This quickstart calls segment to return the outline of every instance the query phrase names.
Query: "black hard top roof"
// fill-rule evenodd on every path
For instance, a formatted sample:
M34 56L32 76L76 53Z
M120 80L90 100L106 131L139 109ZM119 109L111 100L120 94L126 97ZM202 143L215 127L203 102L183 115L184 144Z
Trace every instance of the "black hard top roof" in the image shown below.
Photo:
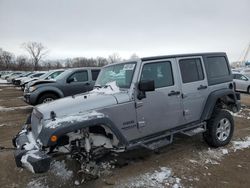
M227 54L224 52L208 52L204 53L198 53L182 54L166 55L160 56L144 57L140 59L143 61L155 60L159 59L174 58L183 57L198 56L224 56Z

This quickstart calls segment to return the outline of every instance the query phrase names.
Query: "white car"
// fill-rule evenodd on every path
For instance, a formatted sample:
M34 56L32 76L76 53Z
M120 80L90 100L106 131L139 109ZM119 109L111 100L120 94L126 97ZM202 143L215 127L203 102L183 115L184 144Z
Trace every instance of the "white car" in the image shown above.
M250 94L250 78L246 75L236 72L233 72L233 80L235 84L235 90L237 91L246 92Z

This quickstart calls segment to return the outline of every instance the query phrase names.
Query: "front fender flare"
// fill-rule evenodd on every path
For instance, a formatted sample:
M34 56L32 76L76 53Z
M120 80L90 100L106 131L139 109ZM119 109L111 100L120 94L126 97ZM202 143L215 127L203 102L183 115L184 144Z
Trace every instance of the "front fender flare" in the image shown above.
M52 143L50 139L52 135L56 135L58 138L68 133L88 127L98 125L103 125L109 128L115 135L119 141L119 145L128 145L128 141L126 139L121 133L119 129L115 125L108 117L104 116L105 117L97 118L92 118L87 120L81 121L70 122L70 121L61 122L60 124L61 125L55 128L45 127L44 127L38 137L38 139L42 142L43 146L52 146L57 144L53 142Z

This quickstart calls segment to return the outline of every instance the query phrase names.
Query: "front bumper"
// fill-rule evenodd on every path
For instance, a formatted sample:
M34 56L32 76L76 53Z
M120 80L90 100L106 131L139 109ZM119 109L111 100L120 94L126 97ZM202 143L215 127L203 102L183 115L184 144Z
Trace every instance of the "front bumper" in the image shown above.
M31 105L36 105L37 94L33 92L31 93L26 93L24 92L23 98L24 102L25 102Z
M28 130L26 124L21 131L14 137L12 141L15 148L16 147L17 148L14 153L15 160L17 167L27 168L29 170L34 173L43 173L48 171L49 170L51 161L51 157L44 152L44 151L40 150L33 136L32 132Z

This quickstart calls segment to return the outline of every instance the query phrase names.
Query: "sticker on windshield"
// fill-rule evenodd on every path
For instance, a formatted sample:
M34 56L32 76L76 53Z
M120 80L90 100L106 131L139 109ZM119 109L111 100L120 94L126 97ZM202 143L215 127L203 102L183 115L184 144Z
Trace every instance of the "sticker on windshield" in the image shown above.
M135 66L135 64L125 64L123 68L123 70L133 70Z

